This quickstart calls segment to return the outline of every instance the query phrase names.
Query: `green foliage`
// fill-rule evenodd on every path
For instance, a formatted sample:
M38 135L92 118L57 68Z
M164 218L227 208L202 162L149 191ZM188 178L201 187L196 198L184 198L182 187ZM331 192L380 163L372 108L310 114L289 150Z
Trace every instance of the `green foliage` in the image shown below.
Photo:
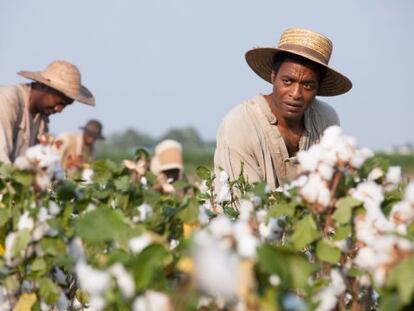
M296 224L294 232L292 236L292 241L294 245L298 250L302 249L310 243L318 239L321 235L313 218L311 215L307 215Z

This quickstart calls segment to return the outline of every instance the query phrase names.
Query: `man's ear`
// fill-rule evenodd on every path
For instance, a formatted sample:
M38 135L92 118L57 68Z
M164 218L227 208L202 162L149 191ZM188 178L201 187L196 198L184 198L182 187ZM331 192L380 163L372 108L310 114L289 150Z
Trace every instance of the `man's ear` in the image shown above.
M271 83L273 84L274 81L276 77L276 74L274 70L272 70L271 75Z

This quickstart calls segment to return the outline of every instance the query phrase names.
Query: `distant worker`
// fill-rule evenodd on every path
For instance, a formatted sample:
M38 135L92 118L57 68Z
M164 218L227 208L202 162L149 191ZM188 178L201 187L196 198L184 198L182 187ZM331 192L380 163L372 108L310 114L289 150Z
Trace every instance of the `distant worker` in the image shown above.
M81 74L78 68L74 65L65 61L53 61L44 71L20 71L18 74L35 82L28 84L20 84L8 86L0 86L0 162L9 163L13 162L18 156L23 155L29 147L38 143L41 136L48 132L48 125L49 121L48 117L52 114L61 112L65 107L76 101L89 105L95 106L95 99L91 92L81 84Z
M170 184L175 181L181 179L183 172L182 145L178 142L174 140L167 139L159 143L155 148L155 154L151 161L151 170L158 178L159 182L164 183Z
M101 139L105 139L102 133L102 124L96 120L89 120L84 127L80 128L84 131L77 133L64 133L58 136L55 140L54 145L61 158L62 165L65 170L73 168L79 167L86 162L90 162L93 158L95 141Z

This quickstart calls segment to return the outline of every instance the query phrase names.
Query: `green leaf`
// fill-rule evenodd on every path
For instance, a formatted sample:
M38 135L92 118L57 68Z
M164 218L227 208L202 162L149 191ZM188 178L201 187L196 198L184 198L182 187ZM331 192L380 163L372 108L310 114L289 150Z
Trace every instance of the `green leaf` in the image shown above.
M126 175L120 177L116 179L115 179L114 183L116 190L124 192L128 191L130 186L130 177Z
M0 228L4 226L8 221L11 215L10 212L11 211L7 208L0 208Z
M401 304L398 296L396 293L392 293L392 294L381 296L379 308L380 311L391 311L400 310L401 306Z
M342 252L329 241L325 240L320 240L317 244L316 250L316 254L319 259L326 262L333 264L338 263L340 259L341 253Z
M35 272L45 273L44 272L46 271L47 267L45 260L42 258L37 258L32 262L31 266L31 270Z
M296 224L295 230L292 236L292 241L295 247L300 250L310 243L314 241L320 237L320 233L317 228L316 224L311 215L307 215Z
M359 201L349 196L342 198L336 203L336 209L333 215L333 217L337 222L341 224L345 224L349 222L352 216L352 210L353 208L361 205L362 203Z
M133 262L132 266L133 270L134 278L138 289L143 289L148 287L154 282L163 280L163 273L164 265L166 258L168 254L164 247L160 244L155 243L146 247L138 256Z
M414 288L414 257L412 256L404 260L400 263L390 272L389 277L387 281L387 286L396 286L398 290L399 296L403 305L409 304L408 303L413 300Z
M89 212L85 214L76 222L75 226L75 230L76 234L83 238L87 241L92 242L98 242L109 241L113 240L118 236L122 235L128 228L124 221L122 214L118 211L113 210L105 207L100 207L93 211Z
M197 176L204 180L208 180L211 179L211 174L212 176L210 169L207 168L203 166L198 166L196 170Z
M94 173L92 177L93 181L100 184L106 184L108 181L112 176L111 166L107 160L99 160L93 163L93 169Z
M337 228L333 237L334 240L337 241L343 240L347 238L351 235L352 231L352 229L351 225L345 225Z
M33 182L33 176L31 172L23 171L15 171L13 174L13 179L24 186L30 186Z
M16 233L15 242L12 251L12 256L15 257L22 255L23 251L24 251L31 240L31 234L29 229L23 229L25 230L21 230Z
M297 254L292 251L282 247L273 247L269 245L264 245L257 248L258 263L258 269L269 274L277 274L281 279L281 286L287 289L296 288L305 288L308 284L308 280L310 276L317 268L317 266L310 263L308 261L304 256Z
M293 217L294 215L297 204L294 202L283 202L282 200L282 202L274 204L271 208L268 213L268 218L273 217L277 218L281 216L284 216Z
M76 198L77 197L76 192L76 184L72 182L68 181L69 182L66 182L56 190L58 200L63 201L69 201Z
M225 215L229 216L231 218L237 218L239 215L239 213L233 208L227 206L226 205L223 209Z
M40 287L39 291L40 295L47 304L51 305L57 302L59 298L59 290L58 288L50 279L46 278L42 278L39 282Z
M40 241L40 245L45 254L53 256L61 255L65 254L66 250L66 246L64 242L59 238L45 238Z

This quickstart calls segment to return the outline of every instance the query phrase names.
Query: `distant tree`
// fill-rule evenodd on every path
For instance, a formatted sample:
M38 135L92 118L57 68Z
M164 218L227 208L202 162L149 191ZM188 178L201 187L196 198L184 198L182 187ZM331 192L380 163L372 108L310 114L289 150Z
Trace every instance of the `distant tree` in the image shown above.
M166 139L171 139L175 140L179 142L183 145L183 148L189 150L194 149L203 148L204 145L203 141L197 131L197 130L192 127L188 127L186 128L175 128L171 129L164 134L159 141Z

